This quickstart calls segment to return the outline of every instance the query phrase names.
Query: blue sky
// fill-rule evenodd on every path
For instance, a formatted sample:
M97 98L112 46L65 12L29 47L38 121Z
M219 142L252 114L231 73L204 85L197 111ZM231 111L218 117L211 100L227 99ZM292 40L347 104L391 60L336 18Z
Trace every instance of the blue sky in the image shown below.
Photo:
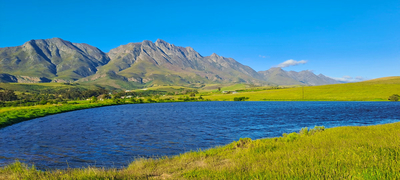
M58 37L73 42L90 44L97 47L105 52L120 45L147 40L155 41L161 39L179 46L190 46L204 56L210 55L214 52L225 57L231 57L243 64L251 67L257 71L266 70L288 60L301 61L300 65L284 67L285 70L311 70L331 77L351 79L356 77L368 79L390 76L399 76L400 58L400 0L370 1L366 0L362 1L263 1L177 1L135 1L86 1L82 0L52 1L45 0L37 1L28 0L12 1L2 0L0 4L0 47L18 46L32 39L43 39Z

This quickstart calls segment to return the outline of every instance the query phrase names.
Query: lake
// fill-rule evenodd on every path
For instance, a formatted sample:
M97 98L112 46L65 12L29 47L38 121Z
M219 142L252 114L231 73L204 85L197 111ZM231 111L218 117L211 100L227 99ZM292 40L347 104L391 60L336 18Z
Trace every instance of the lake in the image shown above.
M207 149L220 145L224 145L245 137L255 139L280 136L284 133L297 132L304 127L325 126L325 127L370 125L390 123L400 121L400 103L392 102L186 102L176 103L135 104L112 106L81 110L52 115L27 121L0 129L0 167L18 160L34 164L40 169L95 166L120 168L126 166L137 157L155 157L176 155L192 150Z

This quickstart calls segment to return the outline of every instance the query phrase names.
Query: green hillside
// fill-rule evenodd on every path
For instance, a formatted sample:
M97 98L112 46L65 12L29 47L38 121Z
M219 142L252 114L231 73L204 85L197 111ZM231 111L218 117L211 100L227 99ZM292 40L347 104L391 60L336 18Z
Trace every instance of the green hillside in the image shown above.
M249 101L276 100L307 100L311 101L315 100L317 101L321 100L332 101L386 101L391 94L400 94L400 76L395 77L388 77L376 79L368 81L353 83L340 84L316 86L308 86L291 88L266 90L262 91L246 92L240 92L236 94L213 94L205 97L212 100L233 100L234 97L241 97L243 96L250 97ZM235 90L241 89L239 88Z
M5 89L17 91L22 92L27 92L38 91L48 89L58 89L71 87L82 86L78 84L60 83L0 83L0 88Z

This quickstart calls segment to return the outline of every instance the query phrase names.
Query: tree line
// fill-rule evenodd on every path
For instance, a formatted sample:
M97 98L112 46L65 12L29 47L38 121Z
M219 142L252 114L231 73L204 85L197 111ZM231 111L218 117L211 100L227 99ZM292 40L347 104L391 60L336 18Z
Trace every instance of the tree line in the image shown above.
M195 95L199 92L196 90L188 90L180 89L175 92L170 92L157 90L135 91L126 92L121 90L122 91L113 91L102 88L91 89L87 89L76 87L69 87L71 88L57 89L48 89L30 92L24 92L18 95L12 90L0 89L0 107L19 106L28 106L37 105L66 103L70 100L80 100L89 99L92 101L96 101L100 98L101 99L113 99L116 101L122 101L123 98L128 97L143 97L146 99L157 99L158 102L161 96L165 95L186 94L190 96L190 98L185 98L184 101L193 101Z

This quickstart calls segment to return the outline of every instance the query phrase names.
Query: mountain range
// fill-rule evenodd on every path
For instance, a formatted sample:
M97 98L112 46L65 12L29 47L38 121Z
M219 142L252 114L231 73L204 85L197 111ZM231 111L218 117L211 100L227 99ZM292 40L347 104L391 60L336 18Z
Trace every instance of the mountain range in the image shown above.
M90 83L118 88L125 88L137 86L168 85L184 85L196 83L242 83L288 85L317 85L341 83L322 74L316 75L310 71L297 72L284 70L280 68L272 68L268 70L257 72L251 68L240 63L233 59L220 56L215 53L209 56L203 56L190 47L179 47L159 39L154 43L148 40L138 43L131 43L111 49L107 54L95 47L84 43L73 43L58 38L31 40L20 46L0 48L0 82L16 82L27 83L50 82L75 82Z

